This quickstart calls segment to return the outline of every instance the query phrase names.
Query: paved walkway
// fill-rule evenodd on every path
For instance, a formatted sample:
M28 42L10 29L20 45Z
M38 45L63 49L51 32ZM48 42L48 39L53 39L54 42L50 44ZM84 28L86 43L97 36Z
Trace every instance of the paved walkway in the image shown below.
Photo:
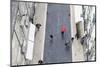
M83 48L80 42L80 40L74 39L72 46L72 56L73 60L71 61L75 62L80 61L85 61L84 58L83 52Z
M55 63L68 62L72 62L72 52L71 50L73 49L69 48L66 48L65 43L66 41L70 41L71 37L71 32L70 25L71 27L70 22L70 16L69 18L70 9L69 5L54 4L48 4L48 10L47 8L48 12L47 18L46 29L46 36L45 40L44 53L44 63ZM66 39L62 39L61 33L60 29L62 24L64 24L66 26L67 30L64 37ZM51 42L50 35L53 35L53 39ZM70 46L71 48L71 43L69 44Z

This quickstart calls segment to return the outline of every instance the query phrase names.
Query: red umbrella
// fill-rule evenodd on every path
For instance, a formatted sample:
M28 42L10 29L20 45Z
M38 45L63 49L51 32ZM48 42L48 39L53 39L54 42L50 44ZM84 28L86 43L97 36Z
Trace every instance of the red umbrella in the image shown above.
M65 25L62 25L61 28L61 32L67 32L67 29Z

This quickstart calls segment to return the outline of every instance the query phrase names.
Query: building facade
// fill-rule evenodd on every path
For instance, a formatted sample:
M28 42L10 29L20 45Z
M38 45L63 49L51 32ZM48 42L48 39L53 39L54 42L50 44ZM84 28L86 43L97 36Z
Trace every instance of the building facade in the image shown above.
M12 50L11 48L12 52L12 65L19 65L34 64L38 64L38 61L43 59L43 51L44 47L43 49L44 43L45 28L46 16L47 4L36 3L32 2L26 2L16 1L12 1L11 4L11 40ZM41 26L39 30L38 29L37 27L34 29L34 26L36 26L36 25L40 25Z
M96 57L95 51L96 47L96 30L95 32L96 28L96 7L94 6L83 6L82 9L83 9L83 13L84 25L84 31L85 31L87 36L86 39L86 47L85 45L86 48L85 49L86 61L93 61L97 59L95 59Z

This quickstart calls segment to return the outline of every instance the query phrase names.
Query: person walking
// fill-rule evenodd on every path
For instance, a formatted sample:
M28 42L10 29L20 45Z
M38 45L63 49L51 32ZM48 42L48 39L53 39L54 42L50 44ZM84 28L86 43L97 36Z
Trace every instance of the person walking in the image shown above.
M66 32L66 28L65 25L62 25L61 28L61 33L63 39L64 37L64 33Z
M43 62L44 61L40 60L39 59L38 64L43 64Z
M53 35L51 33L50 38L51 38L50 41L53 42Z
M37 22L36 27L38 30L39 32L39 30L41 26L42 25L38 23Z

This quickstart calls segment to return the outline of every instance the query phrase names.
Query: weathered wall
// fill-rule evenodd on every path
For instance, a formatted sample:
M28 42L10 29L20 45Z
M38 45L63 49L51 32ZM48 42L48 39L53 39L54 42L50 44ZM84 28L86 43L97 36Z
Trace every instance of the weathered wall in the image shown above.
M33 7L29 8L27 7L33 6L33 3L19 2L14 2L14 1L10 4L12 4L11 9L12 14L11 12L11 14L12 18L11 16L12 23L11 21L12 30L12 34L11 32L12 38L11 36L12 40L12 65L18 65L16 64L21 65L22 65L26 63L25 59L25 55L23 53L22 55L24 41L28 40L27 39L29 26L29 17L31 16L30 13L33 14L31 13L32 9L31 8ZM25 43L24 47L26 45Z
M38 64L39 59L40 60L43 60L44 44L45 36L45 32L46 18L47 8L47 4L41 3L24 2L12 2L12 14L11 12L12 16L12 20L11 24L13 32L11 35L12 35L12 65L16 65L19 64L17 65L30 64ZM41 24L41 26L38 32L37 30L36 30L34 46L33 51L33 60L29 61L30 60L26 60L25 56L27 45L28 34L29 32L30 22L33 22L33 24L37 24L37 23ZM30 19L31 17L31 21Z
M34 21L36 25L37 23L41 24L41 26L39 30L39 31L36 32L36 36L34 49L34 53L33 56L34 54L33 59L33 63L36 64L37 64L39 60L43 60L44 47L45 33L46 22L47 8L47 4L45 3L46 4L42 3L36 3L35 6L36 10L35 8L35 12Z

